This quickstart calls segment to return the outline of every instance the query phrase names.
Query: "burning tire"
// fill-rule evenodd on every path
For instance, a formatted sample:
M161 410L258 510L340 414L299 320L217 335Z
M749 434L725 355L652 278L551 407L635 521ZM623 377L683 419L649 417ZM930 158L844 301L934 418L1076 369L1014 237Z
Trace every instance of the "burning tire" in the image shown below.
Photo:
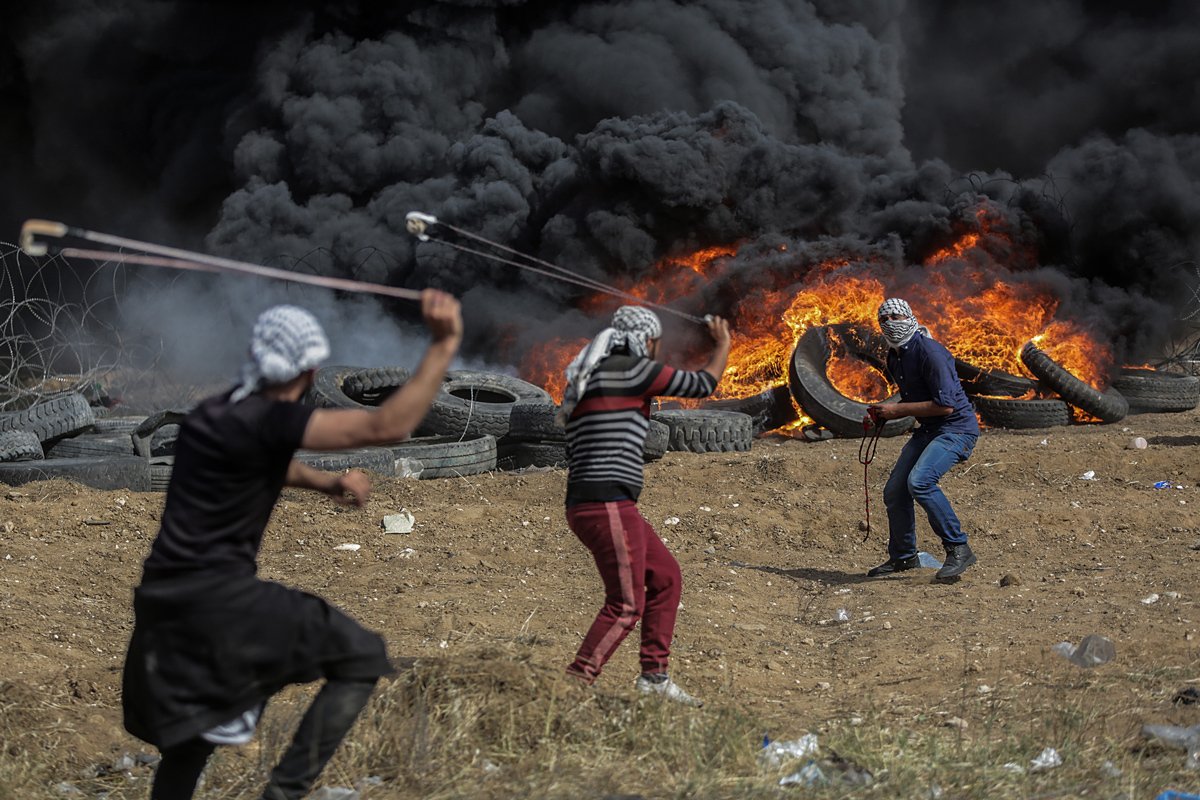
M669 429L668 450L696 452L742 452L750 449L753 438L753 423L748 415L731 411L674 409L654 412L651 419L666 425Z
M868 405L842 395L831 383L827 374L827 365L831 352L828 331L833 330L843 333L842 342L850 353L882 373L885 369L886 346L882 337L856 326L837 325L811 328L801 336L790 363L789 386L793 396L802 409L816 422L841 437L854 438L863 435L863 419L867 412ZM910 431L916 422L911 416L889 421L882 427L881 436L896 436Z
M22 411L4 413L0 414L0 432L15 430L24 430L35 434L41 443L77 433L87 429L95 423L95 414L82 394L68 393L41 401Z
M1070 373L1030 341L1021 350L1021 360L1042 383L1072 405L1106 423L1118 422L1128 414L1129 404L1119 391L1111 387L1104 391L1097 390Z
M44 458L44 454L42 446L36 435L27 431L16 430L0 433L0 462L14 462L34 460L40 460Z
M395 474L395 457L387 447L365 447L347 450L333 451L297 450L292 458L297 461L322 471L342 471L355 468L390 477Z
M55 479L65 479L95 488L105 490L129 489L135 491L151 491L149 464L146 459L136 456L108 456L100 457L58 458L33 461L0 464L0 483L19 485L36 481Z
M706 409L732 411L743 413L751 416L753 434L758 435L780 427L796 420L798 416L789 387L782 384L750 397L709 401L702 406Z
M422 470L419 477L425 479L471 475L495 470L497 457L497 442L495 437L487 434L461 436L436 436L416 437L400 444L393 445L388 448L395 459L414 459L421 462Z
M982 422L988 427L1012 429L1035 429L1069 425L1071 418L1070 409L1065 401L1054 399L1044 399L1024 400L978 396L968 396Z
M438 435L488 434L500 439L509 433L511 413L516 403L526 401L552 402L550 395L543 389L525 381L503 374L468 371L453 371L448 373L421 425L421 432Z
M1153 369L1125 368L1113 382L1113 386L1128 400L1130 414L1186 411L1195 408L1200 402L1200 377L1160 371Z
M1020 397L1037 390L1038 384L1031 379L997 370L988 370L982 369L955 357L955 368L965 392L969 395L981 395L1001 397Z

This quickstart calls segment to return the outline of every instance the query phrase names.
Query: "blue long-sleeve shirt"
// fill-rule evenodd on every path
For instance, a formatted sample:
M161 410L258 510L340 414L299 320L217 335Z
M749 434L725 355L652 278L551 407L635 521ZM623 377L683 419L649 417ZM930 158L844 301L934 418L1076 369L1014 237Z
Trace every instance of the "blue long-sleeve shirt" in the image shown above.
M932 434L943 433L961 433L978 435L980 431L974 409L964 391L954 365L954 358L944 346L930 337L918 333L899 348L889 348L887 358L888 372L899 388L902 402L918 402L931 401L954 410L949 415L917 417L922 429Z

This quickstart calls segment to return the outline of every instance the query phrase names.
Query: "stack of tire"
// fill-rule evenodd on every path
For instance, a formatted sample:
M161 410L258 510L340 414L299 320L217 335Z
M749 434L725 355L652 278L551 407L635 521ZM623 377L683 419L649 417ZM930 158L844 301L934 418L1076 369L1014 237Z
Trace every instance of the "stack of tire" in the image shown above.
M1129 414L1186 411L1200 403L1200 378L1150 369L1124 369L1105 390L1098 390L1073 375L1030 341L1021 351L1021 360L1037 380L995 371L981 370L962 361L955 361L959 376L982 422L989 427L1015 429L1035 429L1066 425L1077 419L1107 423L1119 422Z
M136 453L131 434L97 429L96 412L81 393L68 392L46 397L22 410L0 413L0 482L15 486L35 481L61 478L102 489L126 489L145 491L150 489L149 460Z

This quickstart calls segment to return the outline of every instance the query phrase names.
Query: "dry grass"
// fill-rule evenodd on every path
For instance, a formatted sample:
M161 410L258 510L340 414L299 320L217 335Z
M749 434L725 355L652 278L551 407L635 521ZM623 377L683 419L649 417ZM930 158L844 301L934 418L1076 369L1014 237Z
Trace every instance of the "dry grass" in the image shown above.
M509 643L478 650L469 657L418 660L382 687L323 777L327 786L349 786L371 775L378 780L363 791L364 798L597 798L624 795L664 798L874 797L879 798L1048 798L1052 797L1153 798L1165 788L1195 788L1199 776L1184 769L1184 753L1141 741L1138 727L1187 678L1179 669L1135 674L1112 669L1070 672L1066 683L1060 665L1044 665L1018 686L995 686L987 695L962 687L961 717L976 720L966 729L948 726L943 715L903 715L876 707L847 720L804 720L804 708L791 709L796 721L760 719L720 700L699 711L625 693L586 688L530 662L519 646ZM128 800L146 797L151 768L139 766L130 771L86 770L72 760L71 707L18 685L0 686L0 727L4 748L0 766L0 800L64 797L54 786L66 780L88 797ZM212 800L256 797L267 771L283 749L312 693L310 687L288 690L271 704L256 743L242 749L222 748L209 766L200 796ZM807 760L768 768L760 759L764 731L778 732L779 738L796 738L808 730L818 732L821 750L817 762L828 780L824 785L784 788L778 782ZM1029 771L1030 760L1047 747L1055 747L1065 763L1053 770ZM869 787L850 781L863 768L875 776ZM1005 764L1025 766L1019 774Z

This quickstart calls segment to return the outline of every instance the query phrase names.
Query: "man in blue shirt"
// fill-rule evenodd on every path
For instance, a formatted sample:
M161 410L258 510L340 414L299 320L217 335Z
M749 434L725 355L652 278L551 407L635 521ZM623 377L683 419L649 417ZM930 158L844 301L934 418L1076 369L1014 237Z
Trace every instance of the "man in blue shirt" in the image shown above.
M953 356L919 324L909 304L901 298L886 299L877 312L881 330L889 345L887 361L888 371L900 391L900 401L870 406L869 419L877 423L914 415L920 424L902 450L883 492L889 523L889 560L866 573L873 578L918 567L920 563L916 545L914 500L926 511L931 528L941 539L946 552L945 562L935 576L939 579L954 579L977 561L956 514L937 483L950 467L970 457L980 432L975 412L963 389L955 369Z

